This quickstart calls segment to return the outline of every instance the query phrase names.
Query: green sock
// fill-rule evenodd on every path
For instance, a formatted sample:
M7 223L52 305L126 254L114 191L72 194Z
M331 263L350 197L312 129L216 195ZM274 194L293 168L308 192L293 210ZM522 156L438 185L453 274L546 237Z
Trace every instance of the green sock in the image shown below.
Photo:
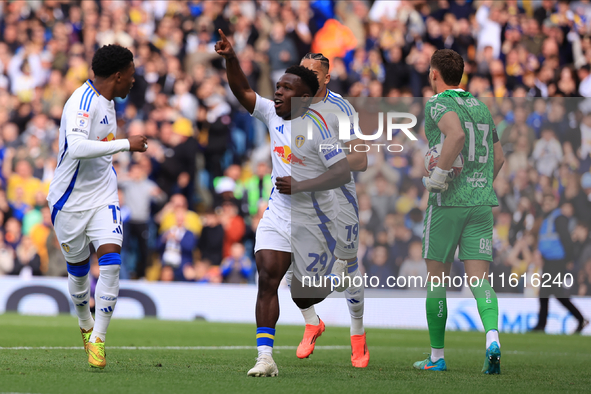
M487 331L494 330L498 330L498 318L499 314L498 309L498 300L495 292L487 279L479 280L479 285L475 287L471 287L472 292L476 300L478 310L486 333Z
M431 282L427 282L427 288L426 311L431 347L437 349L444 349L445 331L447 316L446 288L444 285L432 286Z

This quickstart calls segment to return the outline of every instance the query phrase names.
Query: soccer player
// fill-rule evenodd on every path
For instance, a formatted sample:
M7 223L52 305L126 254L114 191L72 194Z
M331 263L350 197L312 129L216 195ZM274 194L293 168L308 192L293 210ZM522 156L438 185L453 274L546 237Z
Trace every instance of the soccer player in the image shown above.
M292 298L302 310L322 300L330 291L308 296L312 290L302 285L304 276L320 278L331 272L332 260L337 235L335 221L339 207L333 190L349 182L351 177L349 164L342 150L336 149L337 137L320 114L303 106L309 103L319 88L318 80L313 72L302 66L289 67L277 83L273 101L262 98L251 89L230 43L220 29L221 40L215 44L216 52L226 59L226 68L229 85L235 96L248 112L265 123L270 133L275 187L270 196L269 206L259 224L256 232L255 257L259 278L256 308L258 358L254 367L248 371L248 376L277 376L278 370L272 356L276 322L279 316L278 286L293 261ZM312 121L315 128L312 139L306 133L308 119ZM301 98L301 104L292 107L292 98Z
M351 326L350 330L352 351L351 362L354 367L363 368L367 366L370 356L366 343L366 336L363 324L364 298L364 289L363 284L358 287L353 286L353 278L357 276L361 277L358 267L357 253L359 244L358 238L359 230L358 205L355 183L352 176L351 181L345 185L335 189L336 196L340 206L340 212L336 220L338 235L335 257L346 266L346 273L349 277L345 285L352 284L344 291L351 318ZM350 103L338 94L329 90L327 86L330 81L329 66L329 59L319 53L309 53L304 56L300 64L314 72L318 79L320 87L314 98L310 107L322 114L327 110L343 112L349 119L350 126L354 124L353 116L354 110ZM306 323L304 336L297 349L296 354L298 358L307 358L313 352L316 341L325 330L325 325L316 313L315 306L301 310ZM367 155L363 150L355 151L355 146L363 141L355 136L355 132L352 126L349 132L351 139L339 141L348 153L347 158L352 171L365 171L367 167ZM333 121L332 130L339 130L337 117L326 117ZM288 272L288 283L291 279L291 272Z
M118 200L116 173L112 164L112 155L122 151L134 151L143 152L148 148L145 135L116 140L117 125L114 98L127 96L134 82L134 72L133 55L129 50L117 45L108 45L100 48L93 57L92 64L95 80L89 80L76 90L65 104L59 131L59 160L47 197L56 234L67 263L69 293L75 306L84 345L90 366L103 369L106 364L104 343L107 329L117 300L119 289L120 254L122 241L121 216ZM91 316L89 303L90 295L89 269L90 242L97 252L100 269L100 275L95 289L96 322Z
M425 110L425 131L430 147L443 142L437 166L428 177L423 177L423 183L430 193L429 202L424 222L423 253L430 276L427 283L426 313L431 344L431 355L426 360L414 363L414 368L435 371L447 370L444 358L444 340L447 315L446 286L432 279L449 275L456 249L459 245L459 258L463 261L468 278L479 277L470 284L486 334L486 353L483 372L489 374L500 374L500 343L498 333L498 304L495 292L487 279L492 253L493 220L492 207L499 205L493 187L493 183L505 160L492 117L486 105L458 87L463 74L464 62L461 56L453 50L443 49L435 52L431 59L429 79L435 94L427 103ZM460 175L448 183L448 175L455 159L461 152L464 158L464 167Z

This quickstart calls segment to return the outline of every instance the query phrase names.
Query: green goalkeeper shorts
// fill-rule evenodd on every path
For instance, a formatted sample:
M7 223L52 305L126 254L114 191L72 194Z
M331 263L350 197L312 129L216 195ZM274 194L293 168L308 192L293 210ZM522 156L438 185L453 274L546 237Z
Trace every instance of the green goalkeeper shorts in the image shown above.
M430 205L427 210L424 221L423 240L423 258L443 262L453 262L456 249L459 245L459 259L463 261L468 260L477 260L492 261L493 214L491 206L457 207L442 207Z

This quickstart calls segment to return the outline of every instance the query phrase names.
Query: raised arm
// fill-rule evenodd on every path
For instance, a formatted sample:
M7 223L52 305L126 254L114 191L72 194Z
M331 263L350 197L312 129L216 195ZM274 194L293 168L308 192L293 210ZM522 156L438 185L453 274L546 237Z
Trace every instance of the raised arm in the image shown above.
M242 106L251 114L254 112L256 101L256 94L251 88L245 75L240 66L239 61L234 51L232 46L221 29L217 29L222 39L215 44L215 51L226 59L226 71L229 85L233 93Z

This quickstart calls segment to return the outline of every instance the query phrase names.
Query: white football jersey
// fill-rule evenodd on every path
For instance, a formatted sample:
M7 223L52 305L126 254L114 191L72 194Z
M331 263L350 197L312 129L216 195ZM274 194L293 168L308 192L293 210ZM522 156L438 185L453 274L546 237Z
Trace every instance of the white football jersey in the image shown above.
M272 170L272 179L279 177L291 176L295 180L300 181L315 178L326 172L328 168L337 162L346 158L342 150L338 150L338 141L336 135L325 120L315 111L308 111L302 117L287 121L276 115L273 101L257 96L255 108L252 115L266 124L269 130L271 142ZM340 213L334 190L298 193L292 196L281 194L273 188L269 202L269 209L281 217L290 216L292 221L313 224L319 224L327 220L332 220ZM308 138L307 127L309 120L313 125L312 138Z
M324 109L329 109L333 111L339 111L345 113L349 119L350 123L350 129L349 131L350 139L346 140L339 139L340 146L345 146L347 142L358 139L354 130L354 109L350 103L340 95L327 89L327 92L323 99L317 103L313 104L309 107L324 115ZM355 183L352 176L351 181L345 185L335 189L336 195L340 206L341 212L345 213L352 218L358 218L358 203ZM337 116L324 116L330 128L335 131L338 138L339 125Z
M67 212L85 211L104 205L118 202L117 181L111 155L84 159L75 159L70 156L68 150L68 138L72 136L81 137L94 141L111 141L115 139L117 128L114 101L108 100L98 93L92 82L89 80L72 94L64 106L59 132L59 151L58 164L51 182L47 199L52 209L53 216L60 210Z

